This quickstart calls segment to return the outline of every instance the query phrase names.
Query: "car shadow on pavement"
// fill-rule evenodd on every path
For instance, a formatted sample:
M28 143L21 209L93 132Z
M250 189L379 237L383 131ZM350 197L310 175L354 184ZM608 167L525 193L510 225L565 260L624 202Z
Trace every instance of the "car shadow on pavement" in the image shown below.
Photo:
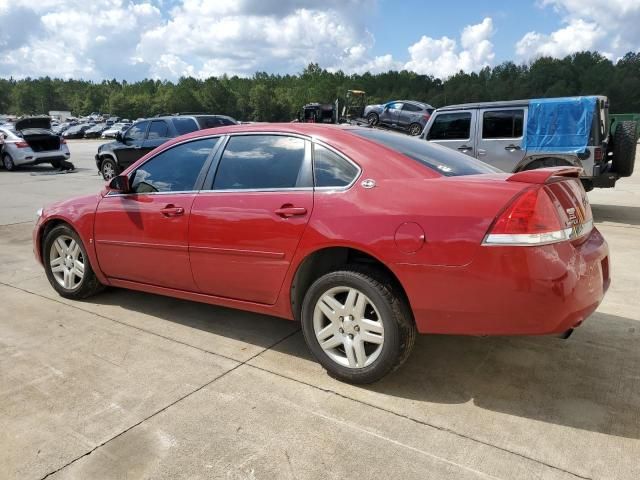
M596 313L567 340L551 337L485 337L430 335L419 336L412 354L406 364L377 383L355 388L365 390L367 395L379 393L383 402L386 395L410 400L414 408L429 410L431 404L463 404L469 402L482 409L559 425L621 437L640 439L640 425L638 414L640 396L640 322L615 315ZM299 328L297 323L272 317L141 293L114 289L91 300L99 303L115 305L201 331L223 336L264 348L272 345L280 360L269 360L269 370L312 385L321 384L337 392L344 388L315 365L300 333L278 342Z
M591 203L591 206L594 219L597 222L608 222L632 225L640 225L640 207L634 206L608 205L596 204Z

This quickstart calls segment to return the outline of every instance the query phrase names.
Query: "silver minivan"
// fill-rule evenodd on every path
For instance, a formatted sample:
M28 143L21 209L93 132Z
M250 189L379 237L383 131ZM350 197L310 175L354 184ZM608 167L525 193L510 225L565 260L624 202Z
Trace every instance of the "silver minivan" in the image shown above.
M439 108L433 113L422 134L422 138L459 151L507 172L513 172L553 166L578 166L583 168L582 181L587 190L597 187L613 187L618 178L632 175L635 158L636 140L634 122L620 122L614 133L610 134L607 97L593 96L462 104Z

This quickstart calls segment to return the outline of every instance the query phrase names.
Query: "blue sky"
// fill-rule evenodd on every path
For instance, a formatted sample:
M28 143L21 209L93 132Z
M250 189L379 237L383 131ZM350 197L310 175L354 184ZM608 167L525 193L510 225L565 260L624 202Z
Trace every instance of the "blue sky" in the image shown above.
M562 57L583 50L597 50L614 62L628 51L640 51L640 0L459 0L455 2L403 0L92 0L0 0L0 76L17 78L45 76L98 80L114 78L135 81L143 78L176 79L182 76L205 77L227 75L249 76L258 70L273 73L297 73L312 61L332 71L342 70L348 73L377 72L406 69L444 79L461 70L469 72L506 61L529 62L540 56Z

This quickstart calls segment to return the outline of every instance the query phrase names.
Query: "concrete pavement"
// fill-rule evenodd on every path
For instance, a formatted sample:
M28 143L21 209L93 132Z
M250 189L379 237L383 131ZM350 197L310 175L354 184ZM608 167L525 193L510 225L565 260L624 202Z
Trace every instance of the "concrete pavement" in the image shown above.
M98 142L69 142L78 173L49 175L45 167L14 173L0 171L0 421L0 478L215 478L226 479L303 478L454 478L551 479L600 478L635 479L640 477L640 243L640 171L613 189L590 192L596 222L611 246L613 284L601 308L567 341L551 338L420 337L409 361L402 369L371 387L356 387L333 381L310 357L295 322L140 293L113 289L80 303L58 297L32 257L30 236L35 210L44 203L77 194L95 192L102 184L92 159Z

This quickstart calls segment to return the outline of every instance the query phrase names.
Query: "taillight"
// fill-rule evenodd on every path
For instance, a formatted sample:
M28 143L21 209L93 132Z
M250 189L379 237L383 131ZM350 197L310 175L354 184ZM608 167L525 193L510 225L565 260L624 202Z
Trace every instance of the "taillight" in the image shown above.
M579 187L569 186L566 180L549 185L531 187L518 196L495 220L483 242L486 245L513 245L532 246L541 245L576 239L589 233L593 226L590 207L586 198L580 195Z
M425 113L423 116L423 117L425 120L429 120L429 119L431 115L429 113Z
M595 162L599 162L603 160L603 152L601 148L599 147L598 147L594 149L594 160Z
M23 141L19 141L14 143L14 146L18 148L28 148L29 146L29 144L27 142Z

